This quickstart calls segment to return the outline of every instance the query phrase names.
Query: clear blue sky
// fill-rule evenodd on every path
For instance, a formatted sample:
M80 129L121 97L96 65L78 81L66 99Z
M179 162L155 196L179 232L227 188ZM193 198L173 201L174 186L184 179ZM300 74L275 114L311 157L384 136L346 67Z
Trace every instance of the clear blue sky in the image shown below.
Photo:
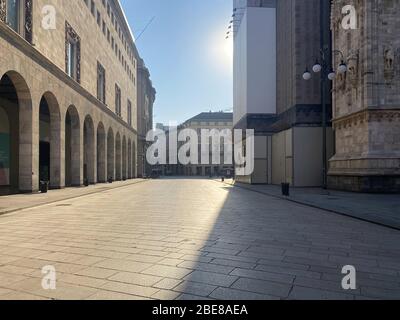
M137 41L137 47L141 56L150 70L153 83L157 91L157 98L154 110L154 123L161 122L166 124L170 121L182 122L199 113L205 111L232 110L232 54L231 39L226 40L225 36L232 13L232 0L120 0L136 38L154 15L155 19L144 34Z

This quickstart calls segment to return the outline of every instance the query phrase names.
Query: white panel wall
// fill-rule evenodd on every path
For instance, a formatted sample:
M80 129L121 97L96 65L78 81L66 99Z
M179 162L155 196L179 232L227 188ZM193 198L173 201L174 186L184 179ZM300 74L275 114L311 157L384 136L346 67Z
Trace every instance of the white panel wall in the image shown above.
M247 94L247 113L276 113L276 8L265 8L249 7L247 10Z
M247 7L235 37L234 44L234 125L246 114L270 114L276 113L276 8Z
M234 100L233 98L234 108L234 125L246 114L247 104L247 37L247 14L245 14L242 19L242 22L236 34L234 41L234 65L233 72L234 70L233 88Z

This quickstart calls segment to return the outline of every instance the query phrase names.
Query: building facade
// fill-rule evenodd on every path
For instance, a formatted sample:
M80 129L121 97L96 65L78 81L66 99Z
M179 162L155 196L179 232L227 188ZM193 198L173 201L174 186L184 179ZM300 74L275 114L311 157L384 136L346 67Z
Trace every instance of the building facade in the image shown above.
M352 0L348 1L337 0L332 3L332 22L333 48L342 52L348 66L348 72L337 77L334 84L333 97L333 121L336 138L336 154L331 159L328 179L330 188L354 191L371 192L400 192L400 31L400 2L379 0L363 1ZM342 23L343 19L342 8L346 5L351 5L355 8L356 29L344 29ZM335 56L335 63L340 62L341 56Z
M40 180L49 181L51 188L60 188L136 177L137 133L137 52L132 34L119 1L109 0L54 1L34 0L0 0L0 188L5 192L32 192L38 190Z
M193 130L197 133L199 146L198 149L199 163L197 164L179 165L178 171L185 176L197 176L202 177L219 176L232 175L234 169L232 157L232 164L226 163L224 161L224 140L220 139L219 143L220 149L220 153L216 155L219 159L219 163L213 164L213 150L211 146L211 139L205 142L204 143L209 145L208 151L206 151L206 156L209 160L208 164L201 164L202 151L201 146L203 142L201 134L202 130L217 130L220 134L226 129L231 131L233 126L233 114L228 112L224 112L203 112L188 120L180 126L178 131L185 129L189 129ZM178 146L181 146L185 143L179 143Z
M325 23L329 32L329 11L323 9L330 4L315 0L235 0L234 5L234 128L239 129L253 129L255 133L255 170L251 176L236 176L237 181L256 184L279 184L286 182L298 187L312 187L321 186L323 182L323 141L321 93L319 76L307 82L301 78L306 65L312 65L319 56L320 49L324 44L321 26ZM331 156L333 152L333 135L329 127L326 142L327 153ZM328 101L328 120L332 104Z
M233 114L228 112L210 112L201 113L183 123L177 127L166 126L160 123L155 127L164 132L166 136L167 146L166 150L167 164L163 165L156 165L151 168L160 171L162 175L171 176L184 176L199 177L222 176L232 176L234 173L233 158L231 163L226 163L224 158L225 144L227 140L223 139L226 128L231 133L233 121ZM173 139L177 139L184 129L192 130L196 133L198 149L197 152L197 159L196 163L183 164L179 162L178 154L181 149L187 142L177 141L177 151L176 158L178 160L176 164L170 157L170 146ZM206 130L211 133L213 129L220 134L219 150L213 150L211 137L206 143L206 149L202 155L202 130ZM219 160L218 163L213 162L213 151ZM208 159L208 163L202 163L202 157ZM190 151L186 155L190 156Z
M153 107L156 97L156 91L154 88L150 79L150 73L143 60L139 58L138 63L137 97L138 101L137 121L138 139L138 158L137 173L138 177L146 177L151 175L151 167L146 160L146 153L150 143L146 141L146 136L149 131L153 129Z

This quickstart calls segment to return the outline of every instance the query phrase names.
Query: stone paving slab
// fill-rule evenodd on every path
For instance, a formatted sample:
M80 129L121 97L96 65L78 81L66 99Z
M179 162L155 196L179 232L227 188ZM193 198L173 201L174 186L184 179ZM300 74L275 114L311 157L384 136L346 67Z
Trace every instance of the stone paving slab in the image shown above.
M184 299L240 300L319 299L400 299L400 232L395 230L258 193L222 184L213 180L163 179L106 190L61 202L54 202L0 216L0 299L33 300L47 299L122 300L155 299L159 300ZM345 291L341 286L342 268L346 264L354 265L357 271L357 290ZM57 290L44 290L42 286L43 266L54 266L57 274ZM59 196L65 191L66 196L70 196L69 190L61 190Z
M92 194L128 186L147 181L143 179L134 179L125 181L115 182L111 184L102 184L92 185L88 187L73 188L69 188L58 190L50 190L45 194L38 193L30 194L21 194L5 196L0 196L0 215L6 214L28 208L35 207L55 202L73 199ZM70 204L63 204L62 206L67 206Z
M400 230L400 194L374 194L358 193L329 190L324 190L320 188L291 188L289 197L282 196L281 187L273 185L251 185L235 182L229 178L225 183L261 193L267 195L277 197L315 207L337 213L354 217Z

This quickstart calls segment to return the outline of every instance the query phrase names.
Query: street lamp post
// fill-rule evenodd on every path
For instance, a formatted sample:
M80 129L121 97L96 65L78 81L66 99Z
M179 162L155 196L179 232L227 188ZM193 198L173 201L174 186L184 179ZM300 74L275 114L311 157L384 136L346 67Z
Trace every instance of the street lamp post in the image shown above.
M328 59L329 55L329 48L325 48L320 50L320 57L316 61L312 68L313 73L321 73L321 95L322 115L323 141L322 146L323 150L322 159L323 163L322 165L323 187L326 191L327 187L327 146L327 96L327 81L333 81L336 76L336 72L332 67L331 63ZM338 50L334 50L333 53L337 53L341 55L341 62L337 68L337 72L340 74L346 73L348 68L346 63L342 52ZM303 79L308 82L312 77L312 73L307 68L303 74Z

